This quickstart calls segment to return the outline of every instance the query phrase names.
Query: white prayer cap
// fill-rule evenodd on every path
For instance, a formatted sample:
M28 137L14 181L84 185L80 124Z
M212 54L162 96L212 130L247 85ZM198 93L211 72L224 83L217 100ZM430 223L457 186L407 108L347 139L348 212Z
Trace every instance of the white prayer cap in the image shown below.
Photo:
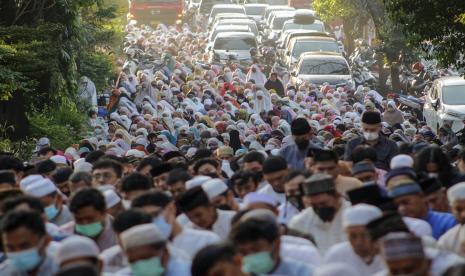
M67 238L60 242L57 249L56 256L56 261L60 266L63 262L78 258L89 257L98 258L99 254L99 249L95 242L91 239L83 236L74 235Z
M42 197L50 194L57 191L57 189L53 182L47 178L42 178L44 179L35 182L29 185L25 188L25 193L32 196L37 197Z
M209 198L211 200L216 197L222 194L228 190L228 189L227 185L220 179L216 178L215 179L211 179L202 184L202 188L205 192Z
M85 161L81 161L76 165L75 166L74 172L86 172L91 173L92 171L92 164Z
M407 167L412 168L414 163L414 161L412 157L408 155L404 154L400 154L395 156L391 159L390 166L390 168L393 169Z
M343 211L342 218L343 227L356 226L365 226L371 221L376 219L382 217L382 211L378 208L374 206L362 203L349 207Z
M60 155L55 155L51 157L50 156L50 160L52 160L55 164L59 164L68 165L67 161L65 157Z
M465 200L465 182L462 182L458 183L449 188L447 192L447 196L450 204L454 203L457 200Z
M257 203L263 203L276 207L278 206L278 201L273 197L267 194L256 192L250 192L252 193L248 193L244 198L244 202L245 206L249 206L250 204Z
M130 249L136 247L144 246L166 241L162 236L160 232L153 223L149 223L145 224L137 225L121 233L120 237L124 250Z
M338 276L342 275L347 276L357 276L358 274L353 268L344 263L340 263L334 262L336 263L332 263L321 266L316 270L314 275L317 276Z
M130 149L132 150L128 150L125 155L126 157L131 156L138 158L143 158L145 157L145 153L142 151L140 151L136 149Z
M107 208L107 209L111 208L118 204L120 201L121 203L121 199L116 193L113 189L106 189L108 190L104 190L103 193L105 200Z
M28 186L33 183L41 180L45 178L44 177L40 175L36 174L32 174L24 178L20 181L20 189L24 191L26 188Z
M197 186L201 186L201 185L209 180L213 179L212 178L208 176L195 176L195 177L185 183L186 187L186 189L190 189Z

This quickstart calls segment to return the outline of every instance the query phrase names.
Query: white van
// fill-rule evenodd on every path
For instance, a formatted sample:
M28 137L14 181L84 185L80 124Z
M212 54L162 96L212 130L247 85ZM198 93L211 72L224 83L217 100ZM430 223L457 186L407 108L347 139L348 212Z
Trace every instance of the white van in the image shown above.
M452 123L452 129L456 132L462 129L464 126L463 122L465 118L465 79L462 77L444 77L434 81L431 88L427 94L424 106L423 111L427 125L437 132L440 127L446 122Z

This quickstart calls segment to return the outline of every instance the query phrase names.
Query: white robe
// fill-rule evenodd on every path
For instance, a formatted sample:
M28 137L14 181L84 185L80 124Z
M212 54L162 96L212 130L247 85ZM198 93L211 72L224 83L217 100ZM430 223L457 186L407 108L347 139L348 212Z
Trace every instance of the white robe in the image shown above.
M208 245L220 242L220 237L216 234L210 231L198 230L184 227L181 233L176 236L172 241L171 245L176 248L184 252L192 259L198 251Z
M358 275L363 276L370 276L383 270L386 269L385 263L381 257L382 256L376 255L370 264L365 263L354 251L352 247L349 242L343 242L332 246L325 255L323 263L325 264L338 263L343 263L357 271Z
M320 266L322 259L318 250L310 241L303 238L293 236L283 235L281 237L281 241L280 256L284 258L289 258L306 264L310 264L313 266Z
M235 211L231 211L219 210L218 208L217 212L218 214L217 219L213 225L211 231L217 234L222 240L226 240L228 236L231 229L231 220L236 213ZM206 230L209 231L208 229L204 229L194 224L194 223L190 221L184 226L186 227L194 229Z
M462 245L461 244L465 239L465 228L461 226L463 225L457 224L457 225L450 229L443 235L440 238L438 242L438 247L444 250L450 251L462 256L465 257L465 253L462 249Z
M313 236L316 242L321 254L325 254L328 249L333 245L347 240L347 239L342 226L342 211L346 208L350 206L349 202L342 199L342 203L340 209L336 213L332 221L330 222L323 222L314 211L311 206L292 218L289 224L289 228L294 229Z
M262 189L258 190L258 193L266 194L274 198L278 201L280 205L285 204L286 200L286 198L285 193L279 193L275 192L270 184L266 184Z

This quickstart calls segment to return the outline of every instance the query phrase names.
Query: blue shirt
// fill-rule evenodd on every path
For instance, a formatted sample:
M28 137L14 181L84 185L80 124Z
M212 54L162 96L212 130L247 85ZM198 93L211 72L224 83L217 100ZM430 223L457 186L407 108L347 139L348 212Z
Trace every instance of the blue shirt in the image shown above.
M300 150L295 143L293 143L281 149L279 155L284 158L287 162L289 167L294 169L297 170L301 170L305 169L304 159L307 157L307 153L309 149L317 149L321 148L319 147L315 144L311 142L310 142L308 148L303 150Z
M433 237L437 240L446 232L457 224L457 222L455 218L452 214L448 213L438 212L430 210L428 210L426 220L430 225L432 228Z
M375 145L369 145L374 148L377 154L377 161L374 163L377 168L389 171L390 167L390 162L393 157L398 154L398 148L397 144L393 141L386 138L380 134L378 141ZM362 137L358 137L349 141L346 146L344 156L344 160L348 161L352 161L351 158L352 151L359 145L368 145L366 140Z
M276 275L297 276L309 276L313 275L313 267L309 265L300 262L285 258L282 258L277 268L272 272L268 275Z

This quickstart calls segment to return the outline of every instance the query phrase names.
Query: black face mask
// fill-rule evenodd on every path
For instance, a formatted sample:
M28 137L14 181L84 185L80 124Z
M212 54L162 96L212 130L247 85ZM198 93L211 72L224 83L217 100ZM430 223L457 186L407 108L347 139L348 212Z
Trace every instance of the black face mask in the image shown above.
M207 173L209 174L205 174L205 176L208 176L212 178L219 178L218 174L216 173Z
M286 195L286 200L291 204L297 209L300 211L304 209L304 207L301 196L299 195Z
M304 139L296 139L295 142L296 144L299 149L299 150L303 150L307 149L310 142L308 141L310 140Z
M318 208L313 208L314 211L322 221L327 222L328 222L332 221L335 215L336 211L337 210L333 207L320 207Z

